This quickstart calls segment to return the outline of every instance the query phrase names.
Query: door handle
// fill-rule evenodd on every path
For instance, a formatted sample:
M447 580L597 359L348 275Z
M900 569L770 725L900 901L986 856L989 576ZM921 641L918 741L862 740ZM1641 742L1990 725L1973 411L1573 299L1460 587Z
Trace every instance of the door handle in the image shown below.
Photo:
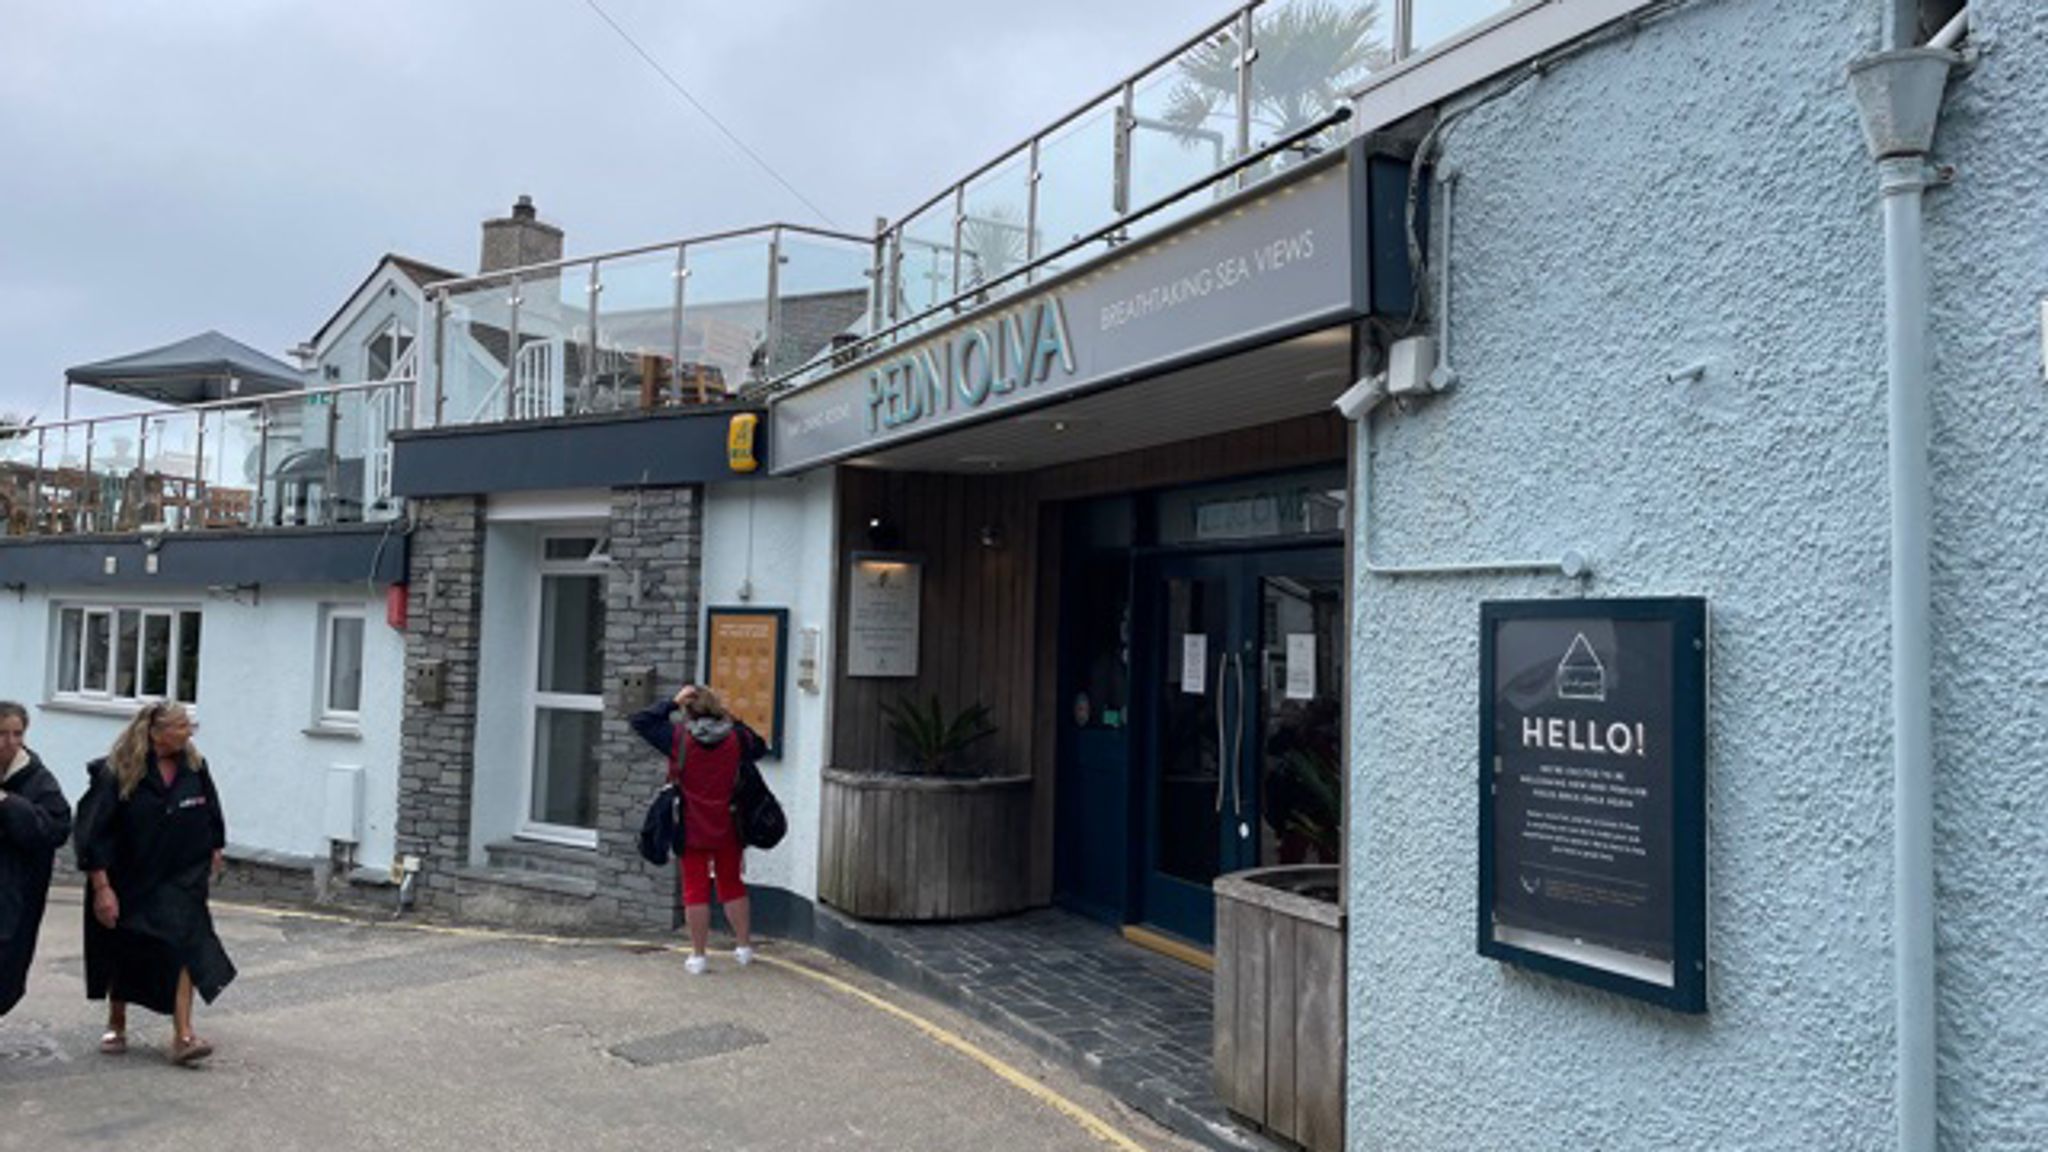
M1215 800L1215 811L1220 815L1223 810L1226 782L1226 778L1231 775L1230 764L1232 758L1230 746L1226 741L1226 713L1227 681L1226 672L1229 654L1219 652L1215 707L1217 742L1216 758L1218 774L1217 790Z
M1242 740L1244 733L1245 718L1242 711L1247 701L1242 656L1234 651L1230 656L1234 674L1238 687L1239 711L1236 737L1231 746L1231 758L1230 782L1234 818L1242 818L1241 780L1242 758Z

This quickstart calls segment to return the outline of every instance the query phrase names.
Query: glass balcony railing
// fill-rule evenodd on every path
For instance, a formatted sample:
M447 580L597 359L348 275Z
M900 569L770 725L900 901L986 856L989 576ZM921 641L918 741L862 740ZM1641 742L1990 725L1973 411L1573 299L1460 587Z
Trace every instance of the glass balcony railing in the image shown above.
M422 363L422 424L456 426L645 410L672 405L720 402L746 386L758 384L868 330L877 247L871 239L789 225L772 225L430 285L432 320Z
M878 328L867 336L774 377L769 392L802 386L843 366L1175 223L1206 205L1343 143L1349 130L1337 115L1372 76L1510 11L1544 0L1258 0L1243 6L901 217L880 236Z
M390 492L390 433L410 426L415 382L408 375L370 383L336 386L263 397L68 421L34 427L0 441L0 535L19 536L131 532L146 528L174 531L332 525L392 519L399 505Z

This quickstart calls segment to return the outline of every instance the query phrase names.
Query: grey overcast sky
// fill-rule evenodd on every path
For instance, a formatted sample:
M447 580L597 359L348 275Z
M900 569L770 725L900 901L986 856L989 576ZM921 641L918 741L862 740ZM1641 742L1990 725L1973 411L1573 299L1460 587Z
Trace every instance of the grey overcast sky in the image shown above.
M476 267L479 222L531 193L544 218L564 228L572 256L774 220L817 223L814 215L729 143L579 0L0 0L0 410L57 418L63 368L218 329L276 356L308 337L387 250L466 272ZM606 11L724 122L842 228L866 234L875 216L899 214L1232 8L1229 0L1036 0L1026 5L938 0L599 0Z

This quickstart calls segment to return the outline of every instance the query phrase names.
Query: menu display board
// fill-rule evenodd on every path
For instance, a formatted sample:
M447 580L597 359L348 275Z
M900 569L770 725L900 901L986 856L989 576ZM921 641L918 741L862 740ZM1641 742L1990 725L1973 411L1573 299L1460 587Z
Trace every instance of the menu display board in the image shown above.
M707 683L719 693L729 711L763 738L769 745L768 756L780 756L782 749L782 703L787 671L787 609L742 607L708 607L705 626Z
M1693 1013L1705 1011L1705 838L1704 749L1708 618L1704 599L1495 601L1481 606L1480 953Z

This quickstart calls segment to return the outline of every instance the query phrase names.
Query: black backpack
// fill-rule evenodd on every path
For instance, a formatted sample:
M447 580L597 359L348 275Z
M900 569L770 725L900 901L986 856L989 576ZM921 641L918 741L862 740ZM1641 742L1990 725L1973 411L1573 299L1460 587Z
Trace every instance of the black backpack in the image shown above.
M679 855L682 850L683 827L680 810L680 796L674 785L664 785L653 797L645 814L638 838L638 851L642 858L654 865L665 865L673 853Z
M786 835L788 828L786 816L781 806L763 779L756 764L750 759L742 759L731 807L743 843L749 847L766 850L775 847Z

